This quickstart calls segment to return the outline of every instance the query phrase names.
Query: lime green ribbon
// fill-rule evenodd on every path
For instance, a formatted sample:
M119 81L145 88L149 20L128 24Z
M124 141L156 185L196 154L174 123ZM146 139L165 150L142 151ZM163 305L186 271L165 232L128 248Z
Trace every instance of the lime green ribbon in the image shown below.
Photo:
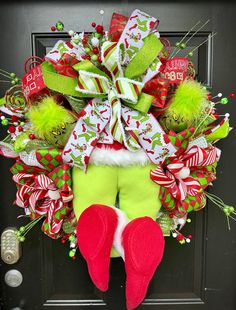
M137 78L143 74L144 74L147 68L151 65L163 48L163 46L160 40L153 34L148 35L144 40L144 44L136 55L131 61L128 65L125 71L125 77L129 78L130 79Z
M89 84L94 84L94 81L98 80L98 84L103 83L105 78L111 87L114 84L110 77L104 72L95 66L90 61L84 60L72 67L80 73L83 71L91 74L91 78L89 82L87 77L87 87L84 85L85 90L79 89L78 86L79 79L65 76L58 74L51 63L45 62L41 65L42 72L45 84L48 88L66 95L84 98L104 98L107 96L108 90L104 92L103 88L95 92L89 92ZM124 75L127 79L136 78L145 73L145 72L158 55L163 47L162 43L160 41L154 34L151 34L144 39L144 44L126 68ZM142 87L137 87L138 81L127 81L124 79L118 81L119 86L122 88L120 92L121 98L125 101L125 105L144 113L147 113L153 101L154 97L140 91ZM125 98L125 91L128 91L126 86L123 90L124 83L134 95L132 99ZM135 89L139 88L137 92L137 96L135 96L132 86L133 82L135 85ZM100 87L95 82L95 87ZM117 89L117 86L112 88Z

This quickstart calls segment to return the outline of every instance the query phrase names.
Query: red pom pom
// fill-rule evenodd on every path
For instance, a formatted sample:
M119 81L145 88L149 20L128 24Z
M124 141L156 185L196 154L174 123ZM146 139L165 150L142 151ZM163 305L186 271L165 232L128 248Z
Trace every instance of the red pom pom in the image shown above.
M56 27L54 26L52 26L51 29L51 31L55 32L56 31Z
M96 32L102 34L104 29L102 25L97 25L96 28Z
M10 126L8 129L9 132L11 133L15 133L16 129L14 126Z
M98 54L99 52L98 48L96 46L94 49L93 47L93 52L94 54Z
M87 60L91 60L91 56L89 55L87 55L86 58Z
M23 127L21 126L19 126L18 129L19 132L22 132L23 131Z
M91 25L94 29L96 27L96 23L94 22L92 22Z

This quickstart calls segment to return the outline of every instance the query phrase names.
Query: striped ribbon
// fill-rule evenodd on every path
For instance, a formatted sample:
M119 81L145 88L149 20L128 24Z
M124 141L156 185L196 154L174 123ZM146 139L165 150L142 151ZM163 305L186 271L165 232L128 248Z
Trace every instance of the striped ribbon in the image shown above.
M218 153L217 148L213 147L203 149L197 146L193 146L183 154L181 155L179 159L173 159L164 169L163 166L158 166L155 170L151 171L150 175L152 180L159 185L169 189L170 192L174 198L180 201L184 200L189 193L191 196L195 196L203 189L198 180L197 180L191 176L191 171L194 171L194 168L199 167L205 167L215 163L216 160L218 160Z
M71 188L68 186L62 190L57 188L53 181L47 176L42 174L38 175L31 173L18 173L13 176L13 180L18 184L18 189L16 195L16 199L15 203L20 207L24 208L28 210L36 216L40 216L44 215L46 218L43 225L48 222L50 236L59 233L64 219L63 217L59 218L55 217L55 214L63 208L65 208L68 204L73 198L73 194Z

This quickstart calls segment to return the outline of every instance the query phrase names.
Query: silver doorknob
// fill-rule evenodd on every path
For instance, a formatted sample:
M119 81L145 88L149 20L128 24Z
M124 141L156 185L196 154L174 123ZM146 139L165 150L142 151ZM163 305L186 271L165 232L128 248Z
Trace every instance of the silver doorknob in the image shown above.
M11 287L16 287L20 286L23 281L23 277L20 271L19 271L15 269L12 269L8 271L5 275L4 279L6 284Z

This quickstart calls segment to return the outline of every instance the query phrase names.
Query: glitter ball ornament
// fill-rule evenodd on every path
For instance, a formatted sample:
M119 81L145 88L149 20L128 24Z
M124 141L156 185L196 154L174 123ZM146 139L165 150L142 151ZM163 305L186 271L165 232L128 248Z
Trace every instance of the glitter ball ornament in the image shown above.
M59 31L63 31L64 30L64 26L63 22L59 21L56 23L56 29Z

